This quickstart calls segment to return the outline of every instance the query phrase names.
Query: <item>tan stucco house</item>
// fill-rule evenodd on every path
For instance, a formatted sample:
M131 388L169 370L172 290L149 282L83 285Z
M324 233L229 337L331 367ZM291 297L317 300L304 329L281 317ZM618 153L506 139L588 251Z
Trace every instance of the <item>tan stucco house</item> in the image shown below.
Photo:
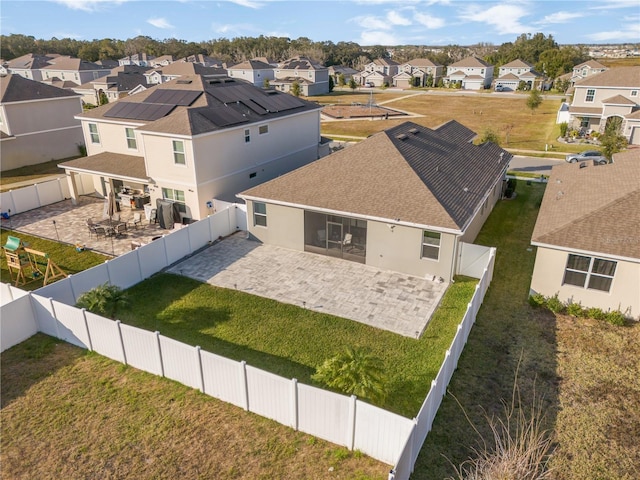
M453 82L460 83L462 89L471 90L477 90L487 88L491 85L493 78L494 66L489 64L482 59L476 56L471 56L447 66L447 74L444 80L447 85Z
M272 86L284 92L290 92L293 84L297 82L300 86L302 95L307 96L320 95L329 93L329 73L328 68L313 61L306 57L299 56L287 60L279 64L275 69L274 74L274 78L271 82Z
M83 193L97 193L105 196L112 190L123 198L122 193L133 192L139 202L154 205L158 199L173 204L181 218L201 219L213 212L212 199L235 200L236 193L318 159L320 140L320 106L274 90L267 91L227 77L185 76L151 87L139 93L88 111L76 117L82 124L88 156L61 164L67 174L73 199ZM131 198L127 196L120 206L126 208Z
M524 84L528 90L534 88L537 81L543 76L536 72L533 65L519 59L500 66L499 69L499 76L495 80L496 87L501 86L502 91L516 91L521 83L519 82L524 82Z
M398 72L399 63L387 58L379 58L365 65L363 71L358 75L354 77L361 85L378 87L387 86L391 86L393 82L393 78Z
M22 76L9 74L0 78L0 135L1 171L79 155L79 148L84 142L80 122L74 117L82 112L82 104L79 96L71 91L24 78Z
M569 109L569 124L574 128L582 128L588 131L604 132L606 126L609 119L617 117L622 121L622 133L628 140L630 144L640 145L640 66L622 67L610 69L577 82L574 87L573 100Z
M266 80L270 82L275 78L273 66L260 60L252 59L240 63L226 69L229 77L246 81L258 87L263 87Z
M427 58L417 58L400 65L398 69L398 73L393 77L393 86L400 88L409 88L413 86L423 87L427 86L428 79L431 78L431 86L437 86L438 82L443 76L444 67L434 62ZM412 85L412 81L417 83L417 85Z
M461 242L472 242L497 201L501 198L506 168L512 155L491 142L477 146L470 142L477 135L454 120L434 130L408 122L376 134L351 147L339 151L299 169L241 193L239 197L247 202L249 234L261 242L287 248L336 257L406 274L449 282L454 275Z
M536 257L530 292L551 296L557 293L561 301L580 303L584 307L597 307L606 311L619 309L631 317L640 318L640 150L636 149L614 155L614 163L596 166L591 163L557 165L552 170L534 230L531 244L537 247Z

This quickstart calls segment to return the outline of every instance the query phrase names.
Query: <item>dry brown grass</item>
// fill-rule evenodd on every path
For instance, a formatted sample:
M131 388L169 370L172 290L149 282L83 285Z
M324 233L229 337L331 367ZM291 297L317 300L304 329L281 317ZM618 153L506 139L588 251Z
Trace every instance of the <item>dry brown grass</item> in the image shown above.
M39 334L2 354L2 433L1 437L2 459L0 474L3 479L187 479L264 479L285 478L308 479L386 479L389 467L367 457L293 430L214 399L177 383L145 373Z
M551 462L558 480L590 479L611 480L640 479L640 376L640 324L636 323L625 327L613 326L601 321L574 318L559 314L556 319L557 357L557 372L561 379L559 387L559 407L555 429L557 434L558 448Z

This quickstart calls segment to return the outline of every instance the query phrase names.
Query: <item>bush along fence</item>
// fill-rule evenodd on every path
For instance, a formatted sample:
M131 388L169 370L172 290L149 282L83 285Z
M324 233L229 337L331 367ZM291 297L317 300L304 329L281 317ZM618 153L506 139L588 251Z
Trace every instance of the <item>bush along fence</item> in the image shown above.
M237 230L235 215L238 208L232 206L227 209L122 256L33 292L28 293L8 284L0 284L3 304L0 309L1 347L2 351L25 340L36 333L41 332L147 372L175 380L209 395L298 430L363 453L394 467L390 476L397 480L408 479L435 417L493 275L495 249L490 249L480 280L441 367L417 416L409 419L351 397L330 392L270 373L248 365L243 361L237 362L152 332L111 320L72 306L82 293L107 282L127 288L200 248L212 240Z
M564 302L559 299L558 293L549 297L537 293L529 297L529 304L535 308L546 308L554 313L565 314L578 318L592 318L590 319L605 321L611 324L620 326L625 325L628 317L629 310L624 312L619 309L605 311L596 307L583 307L581 303L572 301Z

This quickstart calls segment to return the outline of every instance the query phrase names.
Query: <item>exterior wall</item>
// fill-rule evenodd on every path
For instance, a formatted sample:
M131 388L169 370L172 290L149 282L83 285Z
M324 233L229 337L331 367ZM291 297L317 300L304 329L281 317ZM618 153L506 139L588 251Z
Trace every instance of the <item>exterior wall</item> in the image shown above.
M106 69L102 70L85 70L81 71L61 70L57 70L48 68L42 70L43 79L47 79L56 77L64 81L72 81L79 85L84 84L109 74L110 70Z
M266 244L274 245L299 251L304 251L304 210L302 209L271 204L266 204L267 220L267 226L263 227L258 225L254 225L253 208L253 201L247 201L247 223L250 233L257 239Z
M486 201L477 213L465 231L465 232L459 240L468 243L473 243L479 232L495 206L502 196L503 181L499 180L494 186L489 196Z
M575 88L572 106L577 107L602 107L602 101L617 95L621 95L636 102L640 102L640 79L638 82L638 87L630 88L608 87L596 87L576 86ZM595 90L594 100L591 103L586 101L587 90ZM632 90L637 92L635 96L631 96Z
M55 159L61 159L79 155L78 146L84 143L80 122L73 117L82 111L81 103L78 97L67 97L42 101L7 103L3 104L3 118L2 131L16 138L4 139L1 144L2 154L1 170L6 170L41 163Z
M235 79L239 79L247 81L258 87L262 87L265 79L272 80L274 79L274 74L273 70L252 70L248 69L242 70L237 70L229 69L228 72L229 76Z
M569 300L581 303L583 307L593 307L600 308L606 311L620 308L624 312L627 308L631 309L629 314L634 318L640 318L640 260L636 263L627 262L611 259L618 262L610 293L596 290L582 288L571 285L562 285L568 254L572 252L542 247L538 247L536 257L531 285L531 292L551 296L558 294L560 300L565 302ZM601 258L608 259L607 255L592 255Z
M100 121L96 121L89 119L82 119L82 128L88 155L93 155L104 152L110 152L128 155L144 156L144 147L142 139L139 133L135 129L140 124L115 123L111 123ZM128 148L125 128L134 128L134 132L136 136L137 149L132 149ZM92 143L89 128L89 124L95 124L97 125L100 142L99 144ZM170 145L170 152L172 152L172 146Z
M34 70L28 69L19 69L9 68L9 73L19 75L25 78L37 81L42 81L43 79L41 70L35 69Z

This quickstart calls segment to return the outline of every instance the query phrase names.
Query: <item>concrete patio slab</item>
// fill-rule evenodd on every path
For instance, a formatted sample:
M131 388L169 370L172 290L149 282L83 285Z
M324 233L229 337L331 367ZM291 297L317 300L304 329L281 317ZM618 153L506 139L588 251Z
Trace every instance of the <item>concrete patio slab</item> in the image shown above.
M264 244L248 239L245 232L239 232L171 267L168 271L221 287L235 289L256 295L353 320L378 328L415 338L421 335L447 288L448 284L436 282L399 273L380 270L366 265L311 253L296 251Z
M145 219L143 210L123 209L120 213L121 222L129 222L126 234L120 237L103 237L97 238L89 232L86 221L89 217L96 221L109 221L103 217L105 199L89 196L81 196L76 206L72 204L71 200L66 200L18 214L12 215L9 220L2 220L2 226L15 230L14 235L18 236L22 232L32 235L66 243L73 244L79 243L92 250L108 255L118 256L130 251L132 243L147 244L155 237L170 233L170 230L161 229L158 224L151 224ZM135 229L132 224L133 216L136 212L141 213L142 221ZM175 227L180 228L181 224Z

